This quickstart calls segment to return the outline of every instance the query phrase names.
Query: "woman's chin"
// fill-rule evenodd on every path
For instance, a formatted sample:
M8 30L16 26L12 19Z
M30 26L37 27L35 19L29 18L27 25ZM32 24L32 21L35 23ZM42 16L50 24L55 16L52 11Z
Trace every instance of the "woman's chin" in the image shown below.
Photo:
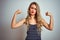
M35 13L31 13L31 15L35 15Z

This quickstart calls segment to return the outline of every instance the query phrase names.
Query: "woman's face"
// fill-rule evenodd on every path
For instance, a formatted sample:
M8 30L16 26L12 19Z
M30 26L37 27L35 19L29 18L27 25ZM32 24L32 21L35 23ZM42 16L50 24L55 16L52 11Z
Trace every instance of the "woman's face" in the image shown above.
M36 5L34 4L33 3L30 7L30 11L29 9L30 15L35 15L36 13Z

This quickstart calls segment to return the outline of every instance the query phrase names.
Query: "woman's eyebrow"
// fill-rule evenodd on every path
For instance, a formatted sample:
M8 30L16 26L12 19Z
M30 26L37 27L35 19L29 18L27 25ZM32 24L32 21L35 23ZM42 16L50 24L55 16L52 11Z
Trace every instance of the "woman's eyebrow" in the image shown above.
M38 8L30 7L36 9Z

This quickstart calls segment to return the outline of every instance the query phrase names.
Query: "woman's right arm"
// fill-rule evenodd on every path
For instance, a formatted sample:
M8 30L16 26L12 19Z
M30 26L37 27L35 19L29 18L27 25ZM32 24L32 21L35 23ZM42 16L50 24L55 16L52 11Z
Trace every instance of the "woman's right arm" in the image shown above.
M11 28L17 28L24 24L25 20L25 19L20 20L22 21L16 22L16 18L17 14L21 13L20 9L19 11L18 9L14 14L13 19L12 17Z

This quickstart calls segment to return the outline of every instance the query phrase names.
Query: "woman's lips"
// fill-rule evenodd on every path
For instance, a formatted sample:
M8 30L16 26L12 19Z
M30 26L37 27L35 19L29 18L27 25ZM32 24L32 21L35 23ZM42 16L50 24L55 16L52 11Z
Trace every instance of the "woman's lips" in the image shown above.
M31 12L34 13L34 11Z

